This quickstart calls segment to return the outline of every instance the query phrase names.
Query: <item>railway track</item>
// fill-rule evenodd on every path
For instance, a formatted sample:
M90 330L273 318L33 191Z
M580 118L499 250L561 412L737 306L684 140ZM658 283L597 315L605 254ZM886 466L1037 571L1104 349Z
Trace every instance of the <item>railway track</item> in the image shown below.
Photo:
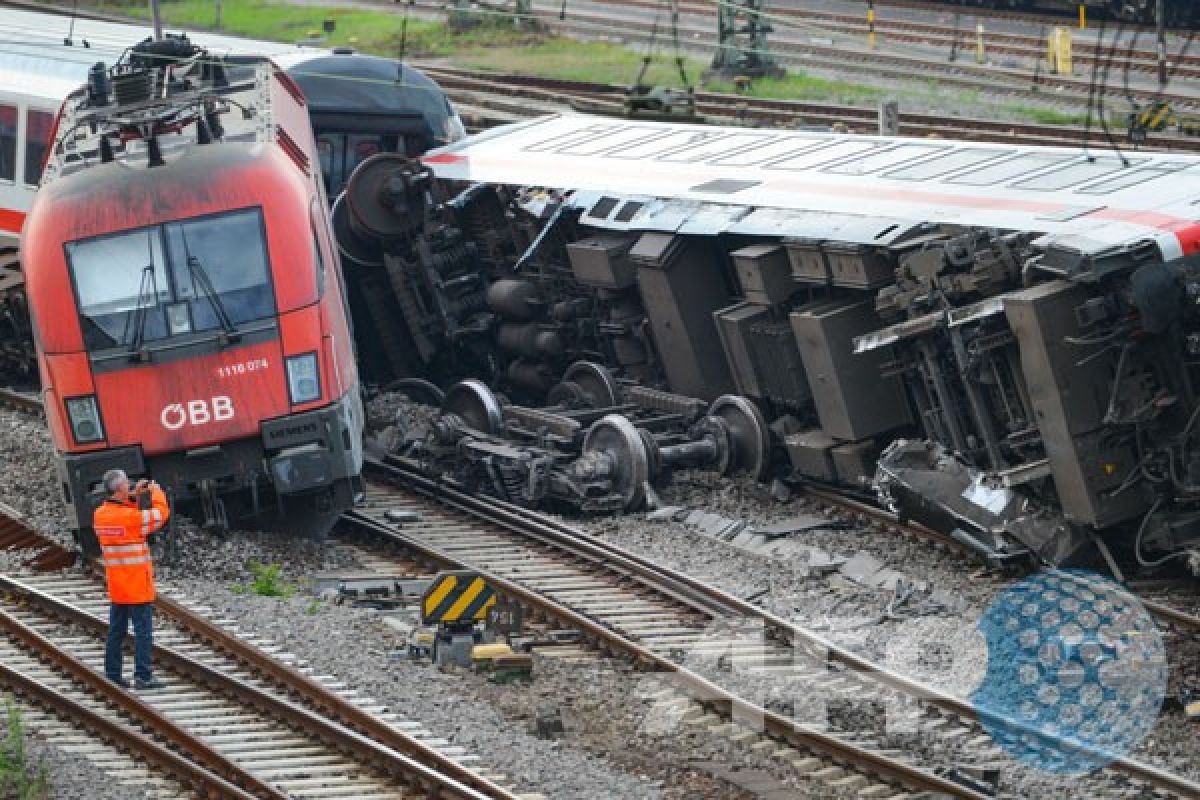
M952 537L917 523L901 520L893 512L831 490L811 485L804 487L804 492L812 499L823 505L825 512L853 516L878 528L907 537L936 543L940 547L949 548L965 556L973 556L973 552L961 542ZM1147 585L1139 589L1137 596L1143 606L1163 623L1171 624L1189 632L1200 633L1200 616L1172 605L1165 599L1170 592L1191 590L1182 582L1158 582L1153 588Z
M434 64L415 65L435 79L458 103L470 106L477 104L519 117L531 117L578 102L617 115L623 114L622 100L626 86L492 73ZM706 91L696 91L697 111L707 117L724 122L736 121L782 127L801 125L838 125L854 133L877 133L878 115L873 109L782 100L761 99ZM955 119L942 116L900 112L900 130L903 135L1001 143L1078 147L1086 140L1092 147L1103 148L1110 146L1102 130L977 119ZM1200 152L1200 137L1153 135L1147 149L1177 152Z
M772 39L772 52L782 66L827 70L843 79L854 74L905 81L921 78L937 80L939 87L956 87L1043 106L1083 109L1097 100L1091 71L1080 77L1050 75L1038 68L975 64L961 60L950 61L942 52L915 53L911 46L868 50L863 42L860 47L823 41L818 37L799 37L778 30ZM576 9L561 19L558 6L535 6L531 17L547 31L583 39L618 40L625 44L656 45L659 25L651 19L625 14ZM1113 57L1114 68L1108 70L1107 83L1117 82L1118 89L1110 86L1106 92L1123 103L1126 99L1144 103L1163 99L1182 109L1200 109L1200 98L1147 84L1125 86L1119 79L1124 66L1123 53ZM703 16L685 16L678 27L683 49L708 58L717 51L710 14ZM425 16L440 16L446 8L434 0L419 0L409 8ZM1108 60L1107 54L1097 57Z
M330 679L306 674L292 658L266 642L240 637L171 591L163 588L155 605L163 624L155 634L155 662L167 688L132 693L108 682L101 673L108 602L102 582L91 575L54 572L75 557L27 526L12 512L0 508L0 547L8 558L25 562L20 576L0 572L0 685L27 698L29 702L138 754L138 758L193 791L215 797L316 798L342 797L375 800L421 797L517 800L517 794L459 763L468 755Z
M886 44L902 43L920 45L945 53L947 59L971 61L974 57L976 19L986 19L990 16L988 8L958 9L972 16L971 24L948 24L877 14L874 28L879 42ZM1156 76L1158 67L1154 31L1109 21L1093 25L1092 33L1098 33L1102 24L1109 39L1118 29L1124 38L1119 44L1102 43L1099 56L1094 48L1081 43L1075 45L1072 59L1082 75L1109 63L1145 76ZM852 37L857 41L864 41L869 31L865 14L848 14L829 10L773 5L767 16L778 32L817 34ZM1025 59L1031 63L1045 61L1047 47L1046 36L988 30L985 35L986 52L991 57L997 55ZM1183 50L1185 39L1169 52L1168 58L1173 79L1178 80L1200 77L1200 55ZM712 13L713 3L684 1L678 6L682 13L702 16ZM615 0L618 4L646 9L651 12L662 9L662 4L653 0ZM1040 19L1034 23L1045 26L1048 20Z
M745 728L745 737L779 745L779 757L791 763L811 786L862 791L866 797L935 790L956 797L983 797L981 791L941 775L956 765L929 761L927 757L894 750L885 740L867 731L834 729L818 718L804 724L743 698L727 677L732 666L791 689L789 697L821 695L853 698L892 707L921 698L911 721L934 750L970 762L994 760L999 751L982 729L978 710L960 699L908 679L826 641L818 635L690 577L663 568L543 516L496 501L470 496L446 485L431 482L396 460L372 469L395 487L345 518L346 527L386 541L434 568L467 568L480 571L503 597L582 632L585 639L603 652L619 654L670 676L674 688L662 697L680 716L723 720L716 727ZM1140 790L1188 796L1200 795L1200 784L1129 758L1113 760L1098 791L1122 794L1131 782ZM748 642L737 627L751 620L766 637ZM709 711L696 710L697 701Z

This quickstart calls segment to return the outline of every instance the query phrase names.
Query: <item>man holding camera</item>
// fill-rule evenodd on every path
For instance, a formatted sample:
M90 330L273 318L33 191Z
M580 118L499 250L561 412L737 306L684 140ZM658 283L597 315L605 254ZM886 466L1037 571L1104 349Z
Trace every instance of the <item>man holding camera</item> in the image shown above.
M130 685L122 675L123 656L122 646L132 620L135 639L135 686L140 689L161 688L164 684L152 675L152 614L155 595L152 561L146 537L162 529L170 515L167 500L161 488L154 481L140 480L132 489L125 471L114 469L105 473L102 480L107 497L94 513L93 526L101 549L110 599L110 618L105 657L105 673L108 679L126 688Z

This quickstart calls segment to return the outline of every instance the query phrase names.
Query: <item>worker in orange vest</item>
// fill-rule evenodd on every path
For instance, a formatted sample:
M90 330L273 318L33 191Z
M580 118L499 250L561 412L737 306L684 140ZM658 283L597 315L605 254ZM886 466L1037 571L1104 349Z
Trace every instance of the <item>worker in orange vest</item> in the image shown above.
M146 536L162 529L169 516L168 501L158 483L141 479L132 490L126 473L118 468L105 473L102 480L108 496L94 512L93 525L101 550L111 604L105 659L105 673L108 679L126 688L130 685L122 676L123 653L122 646L132 620L135 639L135 686L140 689L161 688L164 684L152 675L152 612L155 593L152 562Z

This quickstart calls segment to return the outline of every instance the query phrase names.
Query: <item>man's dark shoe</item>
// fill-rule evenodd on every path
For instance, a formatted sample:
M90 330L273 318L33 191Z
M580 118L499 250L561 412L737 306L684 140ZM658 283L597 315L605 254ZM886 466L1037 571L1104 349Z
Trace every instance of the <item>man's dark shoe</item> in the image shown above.
M115 677L106 676L109 681L121 687L126 689L130 688L130 684L128 680L127 680L122 677Z
M140 689L157 689L164 688L166 684L155 677L151 677L149 680L135 679L135 688Z

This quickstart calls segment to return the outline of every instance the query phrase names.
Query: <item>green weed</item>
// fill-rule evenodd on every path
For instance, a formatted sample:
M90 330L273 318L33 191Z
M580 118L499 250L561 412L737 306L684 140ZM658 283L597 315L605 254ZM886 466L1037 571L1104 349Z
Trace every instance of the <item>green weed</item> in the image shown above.
M286 598L291 596L296 590L295 584L283 581L281 567L278 563L264 564L256 560L251 560L247 565L253 577L245 591L261 596Z
M49 796L49 783L47 767L41 759L34 765L26 748L27 734L22 716L11 698L6 697L4 702L7 723L4 738L0 745L0 797L22 800L43 800Z

